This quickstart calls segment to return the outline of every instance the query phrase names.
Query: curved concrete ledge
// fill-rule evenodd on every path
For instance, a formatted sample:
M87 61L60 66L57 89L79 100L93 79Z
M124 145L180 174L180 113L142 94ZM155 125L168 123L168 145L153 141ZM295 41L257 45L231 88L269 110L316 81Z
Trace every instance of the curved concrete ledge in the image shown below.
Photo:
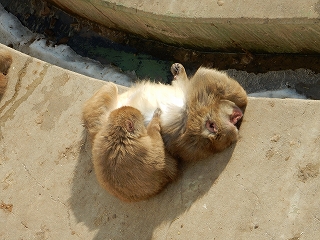
M320 53L319 36L320 38L319 14L320 6L318 0L298 1L282 1L278 2L261 0L255 1L251 0L247 1L238 0L230 1L219 0L215 1L204 0L191 2L187 0L179 1L138 1L124 0L120 1L108 0L48 0L58 5L62 9L113 29L120 30L138 35L144 38L157 40L165 43L202 50L225 51L246 51L258 53Z
M241 139L226 151L201 162L185 166L181 178L156 197L144 202L129 204L123 203L102 190L96 181L90 158L90 147L87 143L80 117L82 104L104 83L60 68L12 50L14 61L9 73L10 83L8 90L0 102L0 239L11 239L317 239L320 235L320 194L319 190L320 122L320 101L266 99L250 98L240 131Z

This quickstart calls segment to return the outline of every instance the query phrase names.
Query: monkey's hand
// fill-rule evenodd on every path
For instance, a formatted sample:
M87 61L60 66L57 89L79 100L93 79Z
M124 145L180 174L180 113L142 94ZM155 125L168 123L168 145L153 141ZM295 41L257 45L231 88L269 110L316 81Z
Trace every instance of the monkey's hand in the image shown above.
M160 108L157 108L154 112L154 113L153 117L147 127L147 131L149 136L154 139L161 139L162 142L162 139L160 133L161 128L160 125L160 116L162 112Z
M160 108L157 108L154 112L153 118L155 118L160 117L160 116L162 112Z

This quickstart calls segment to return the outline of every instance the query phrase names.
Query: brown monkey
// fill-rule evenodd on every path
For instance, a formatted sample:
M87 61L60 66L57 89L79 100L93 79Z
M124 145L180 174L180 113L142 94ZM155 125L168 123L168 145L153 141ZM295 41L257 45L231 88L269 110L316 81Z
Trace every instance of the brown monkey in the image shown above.
M7 85L7 81L8 81L6 76L12 63L12 58L10 54L7 50L1 49L0 50L0 97L3 95L6 89Z
M83 113L83 120L91 139L91 142L93 142L96 135L102 128L103 121L107 121L106 120L111 111L115 109L117 105L118 89L116 85L110 82L101 87L90 99L85 102L82 113Z
M236 126L243 115L242 111L246 107L247 101L247 96L245 90L234 80L229 77L224 73L216 70L201 67L189 81L184 68L181 64L177 63L172 65L171 70L174 76L174 80L171 85L165 85L148 82L142 82L132 87L126 92L118 96L118 107L126 105L132 106L140 110L145 118L145 125L149 122L152 116L154 109L159 108L162 110L161 119L161 133L167 150L175 157L187 161L195 161L200 160L224 149L237 140L238 136L238 130Z
M177 163L170 155L166 156L162 139L160 132L160 109L155 110L153 117L147 127L144 126L144 119L140 111L132 107L124 106L112 111L102 125L100 130L95 137L93 142L92 155L95 172L98 180L102 187L123 201L130 202L144 200L150 198L158 193L170 182L174 180L177 174Z
M207 157L215 153L223 150L237 140L238 136L238 130L236 125L243 116L242 110L239 108L245 109L247 102L247 95L243 88L234 80L230 78L224 73L212 69L200 68L189 81L184 69L181 64L174 64L171 69L176 81L188 82L186 93L185 109L182 109L181 118L171 121L170 124L163 125L162 134L167 150L175 157L188 161L196 161Z
M107 83L96 92L90 99L85 102L83 110L83 120L91 138L93 161L96 175L99 182L105 189L124 201L137 201L146 199L154 195L162 190L166 184L175 179L177 174L177 162L164 149L164 145L160 133L160 129L159 120L160 110L156 110L152 119L147 127L144 126L144 120L142 114L137 109L130 107L122 107L117 109L117 102L118 90L116 85L112 83Z

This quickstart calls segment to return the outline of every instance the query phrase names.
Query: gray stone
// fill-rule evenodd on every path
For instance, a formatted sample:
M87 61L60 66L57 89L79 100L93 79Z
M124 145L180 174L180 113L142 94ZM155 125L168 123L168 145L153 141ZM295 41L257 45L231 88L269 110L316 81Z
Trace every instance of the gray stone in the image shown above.
M197 49L232 52L245 50L251 52L282 53L320 53L319 34L320 30L319 21L319 12L320 6L318 0L294 1L285 0L281 1L250 0L246 1L240 0L227 1L213 0L192 1L186 0L174 1L170 0L156 1L140 1L124 0L120 1L110 0L101 1L85 0L50 0L63 9L112 29L122 30L146 38L157 40L168 44Z

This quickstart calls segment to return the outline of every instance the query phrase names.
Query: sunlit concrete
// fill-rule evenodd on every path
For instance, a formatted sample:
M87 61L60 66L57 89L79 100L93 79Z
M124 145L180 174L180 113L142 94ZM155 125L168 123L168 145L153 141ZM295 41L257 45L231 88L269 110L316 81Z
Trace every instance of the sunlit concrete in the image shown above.
M147 201L131 204L121 202L103 190L96 181L91 160L90 149L81 120L81 106L104 82L80 75L49 64L12 50L13 62L9 75L9 89L0 102L0 238L8 240L20 239L199 239L317 239L320 235L320 194L319 190L320 142L320 102L308 100L287 100L250 98L240 130L241 138L237 143L223 152L203 161L185 166L179 179L168 187L159 195Z

